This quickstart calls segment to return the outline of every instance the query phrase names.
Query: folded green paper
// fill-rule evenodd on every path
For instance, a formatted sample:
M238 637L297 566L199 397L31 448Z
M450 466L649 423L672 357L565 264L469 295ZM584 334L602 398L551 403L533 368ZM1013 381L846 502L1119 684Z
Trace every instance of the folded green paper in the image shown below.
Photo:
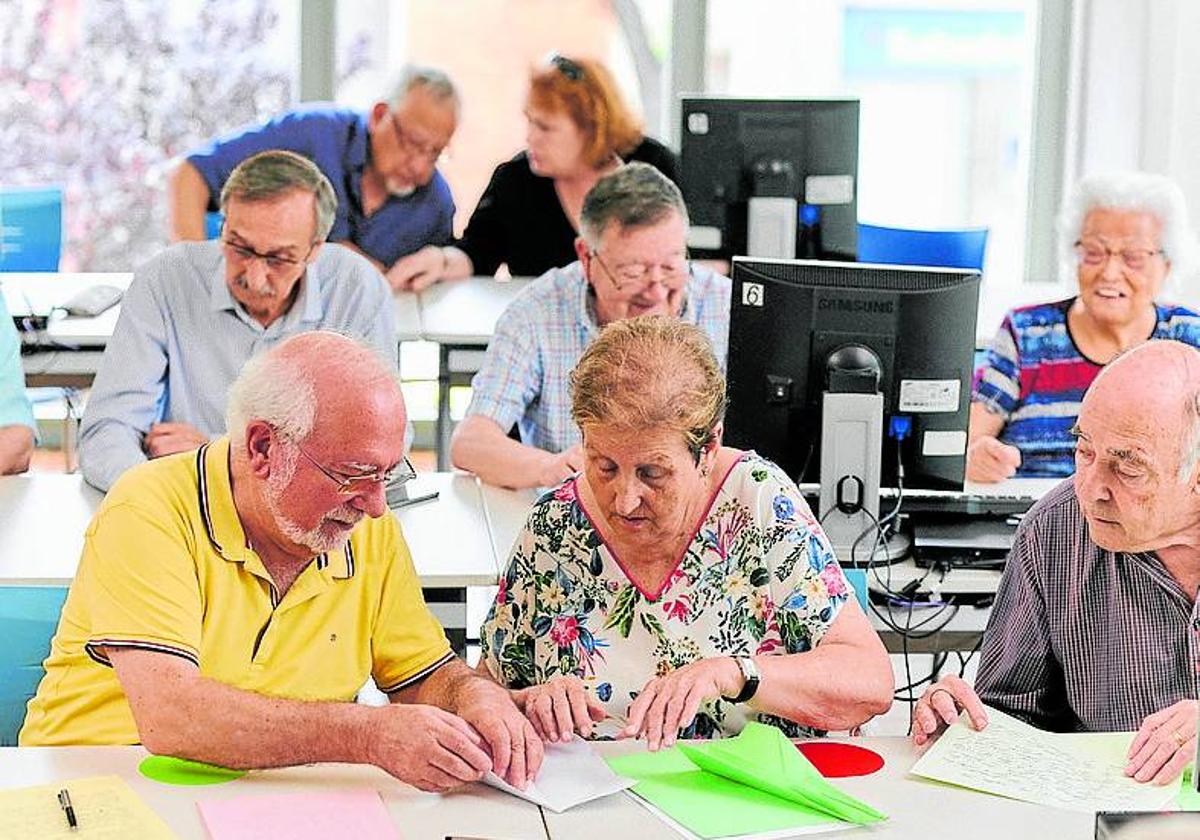
M607 761L617 773L638 780L633 792L699 837L710 838L771 832L786 829L819 830L847 822L862 824L884 820L886 816L830 784L778 729L753 721L736 738L699 744L681 744L672 749L610 757Z

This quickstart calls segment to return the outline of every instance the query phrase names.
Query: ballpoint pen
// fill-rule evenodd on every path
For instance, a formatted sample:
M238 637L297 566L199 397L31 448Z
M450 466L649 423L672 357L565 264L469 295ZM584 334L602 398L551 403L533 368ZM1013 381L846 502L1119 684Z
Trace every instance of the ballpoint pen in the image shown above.
M70 829L75 831L78 826L76 815L71 802L69 792L65 788L60 790L57 796L60 807L64 812Z

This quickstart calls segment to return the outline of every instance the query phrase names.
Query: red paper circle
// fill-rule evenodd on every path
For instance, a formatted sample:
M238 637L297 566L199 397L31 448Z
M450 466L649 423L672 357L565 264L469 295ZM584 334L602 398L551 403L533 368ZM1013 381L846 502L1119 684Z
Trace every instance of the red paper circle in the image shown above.
M833 778L869 775L884 767L884 760L881 755L869 749L845 743L828 741L810 741L796 744L797 748L814 766L824 777Z

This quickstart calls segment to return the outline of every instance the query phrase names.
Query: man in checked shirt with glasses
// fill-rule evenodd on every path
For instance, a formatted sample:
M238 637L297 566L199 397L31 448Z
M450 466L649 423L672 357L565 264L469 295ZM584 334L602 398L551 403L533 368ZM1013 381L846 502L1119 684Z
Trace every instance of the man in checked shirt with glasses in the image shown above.
M937 735L965 709L977 729L988 723L984 703L1050 731L1136 731L1124 772L1139 781L1166 784L1176 779L1196 753L1200 615L1196 597L1200 582L1200 351L1175 341L1149 341L1121 355L1103 370L1086 393L1076 427L1076 473L1032 508L1018 529L983 642L975 690L955 676L944 677L927 690L914 710L913 741L919 746Z
M606 323L645 314L674 315L705 330L720 364L724 369L728 331L731 280L688 260L686 251L687 209L678 187L652 165L633 162L600 179L585 197L575 247L577 262L551 270L524 288L499 319L482 368L472 381L473 398L453 437L450 455L455 466L473 472L490 484L519 488L556 485L583 467L581 437L571 417L568 377L583 352ZM516 424L521 441L511 440L506 434Z

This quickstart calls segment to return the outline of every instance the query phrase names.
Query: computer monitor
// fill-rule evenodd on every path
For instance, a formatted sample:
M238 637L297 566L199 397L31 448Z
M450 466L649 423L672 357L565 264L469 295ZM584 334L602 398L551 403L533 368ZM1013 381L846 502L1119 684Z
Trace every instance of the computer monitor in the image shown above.
M850 260L856 259L859 102L855 99L772 100L683 97L682 102L681 158L681 186L690 214L689 245L694 256L728 259L734 255L762 257L808 257Z
M800 482L822 481L822 500L818 516L845 520L845 533L858 533L878 512L878 485L895 486L903 464L903 486L955 490L963 487L980 275L975 270L888 266L855 263L734 258L728 360L728 397L725 440L729 445L759 451ZM899 444L890 432L905 433Z

